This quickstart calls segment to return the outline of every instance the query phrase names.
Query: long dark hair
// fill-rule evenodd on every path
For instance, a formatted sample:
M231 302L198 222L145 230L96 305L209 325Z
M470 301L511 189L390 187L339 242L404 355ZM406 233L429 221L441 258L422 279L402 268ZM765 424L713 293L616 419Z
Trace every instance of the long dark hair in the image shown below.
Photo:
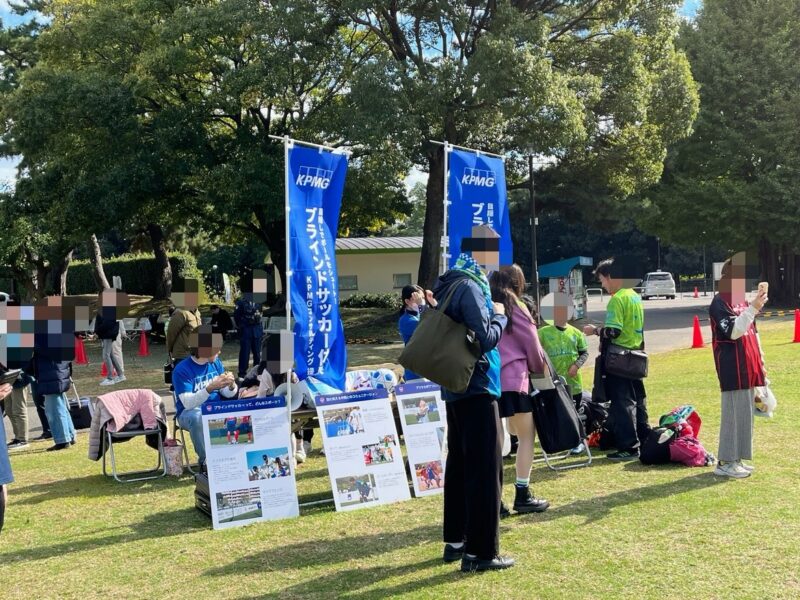
M512 333L512 316L515 310L519 308L518 303L525 290L526 284L524 275L520 267L516 263L509 266L503 266L498 271L492 272L489 278L492 298L493 301L503 304L508 321L506 328L507 333Z

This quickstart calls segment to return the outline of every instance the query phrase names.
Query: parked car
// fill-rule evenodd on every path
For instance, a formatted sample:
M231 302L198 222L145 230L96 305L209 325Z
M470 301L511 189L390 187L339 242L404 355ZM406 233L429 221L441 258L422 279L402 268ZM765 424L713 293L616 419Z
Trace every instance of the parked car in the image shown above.
M656 271L647 273L642 284L643 289L641 295L643 300L655 297L662 296L671 299L676 298L676 286L672 274L668 272Z
M0 302L8 302L10 299L10 295L4 292L0 292Z

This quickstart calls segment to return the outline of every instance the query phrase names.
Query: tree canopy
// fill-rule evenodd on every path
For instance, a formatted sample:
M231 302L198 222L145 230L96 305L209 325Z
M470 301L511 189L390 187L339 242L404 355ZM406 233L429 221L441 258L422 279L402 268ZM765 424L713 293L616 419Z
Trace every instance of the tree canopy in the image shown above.
M685 24L681 33L681 43L690 57L693 73L700 85L701 108L693 136L676 144L670 153L662 182L645 194L650 207L642 216L642 224L669 241L686 245L714 244L732 251L747 250L759 253L763 277L770 278L772 299L795 302L800 289L800 248L797 232L800 227L800 149L796 140L800 125L800 45L800 22L797 18L797 3L792 0L706 0L695 22Z

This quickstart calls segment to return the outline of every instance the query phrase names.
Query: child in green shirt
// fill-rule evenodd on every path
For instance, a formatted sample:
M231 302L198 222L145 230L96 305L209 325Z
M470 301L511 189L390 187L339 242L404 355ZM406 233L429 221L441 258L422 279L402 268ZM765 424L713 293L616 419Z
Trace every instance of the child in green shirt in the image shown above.
M545 297L542 301L543 312L552 310L552 324L548 324L538 330L540 341L543 348L550 358L558 375L564 378L576 403L576 408L579 408L583 389L582 380L579 370L586 362L589 356L587 340L583 332L568 323L569 318L574 309L569 295L559 292Z

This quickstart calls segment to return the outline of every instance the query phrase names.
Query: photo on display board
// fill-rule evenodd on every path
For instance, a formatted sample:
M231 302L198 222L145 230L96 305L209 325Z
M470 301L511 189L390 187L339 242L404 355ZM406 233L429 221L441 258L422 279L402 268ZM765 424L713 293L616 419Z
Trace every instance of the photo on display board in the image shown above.
M439 460L415 464L414 469L419 489L423 491L442 488L444 484L442 462Z
M263 516L260 489L256 487L216 493L216 499L218 515L218 522L223 523L260 518Z
M377 488L373 474L362 474L364 475L340 477L335 479L336 487L341 507L366 503L373 502L378 500Z
M261 480L274 479L291 475L291 462L288 449L287 447L251 451L246 454L248 474L249 481L257 481Z
M323 411L323 416L325 431L328 438L364 433L364 421L361 407L356 406L348 408L338 408Z
M440 452L443 451L443 447L445 443L445 427L441 426L436 428L436 432L440 450Z
M380 437L376 443L363 445L362 450L365 465L368 466L391 463L394 462L394 452L393 448L396 444L395 435L387 435Z
M427 423L439 422L441 417L435 396L428 396L430 397L403 399L402 401L403 413L406 425L413 425Z
M218 419L209 419L209 435L212 448L213 447L241 444L252 444L254 440L251 415L236 417L225 417Z

